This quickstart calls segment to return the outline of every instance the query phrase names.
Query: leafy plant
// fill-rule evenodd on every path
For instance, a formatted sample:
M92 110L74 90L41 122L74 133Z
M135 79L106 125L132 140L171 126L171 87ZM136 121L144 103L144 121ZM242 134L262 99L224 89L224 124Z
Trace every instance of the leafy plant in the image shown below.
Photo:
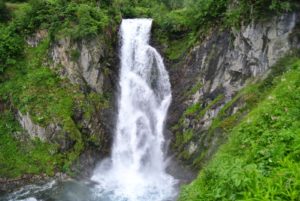
M7 27L1 26L0 29L0 76L2 72L3 73L6 68L15 64L16 63L16 59L22 55L22 52L23 42L22 38L12 31L11 27Z

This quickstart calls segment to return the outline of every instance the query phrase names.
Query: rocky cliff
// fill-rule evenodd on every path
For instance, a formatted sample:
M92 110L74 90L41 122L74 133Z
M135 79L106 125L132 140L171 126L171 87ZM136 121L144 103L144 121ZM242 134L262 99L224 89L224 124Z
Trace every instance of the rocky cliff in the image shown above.
M299 48L300 43L299 32L299 13L290 13L278 17L274 17L263 22L257 22L253 21L249 24L238 29L233 29L222 31L218 29L212 29L211 33L197 45L193 47L184 60L169 67L172 81L174 101L170 111L169 123L172 128L173 136L173 149L176 150L178 157L199 168L214 152L226 137L226 130L212 125L213 120L217 118L222 108L226 107L226 115L230 116L245 108L245 101L241 100L237 101L233 104L233 99L238 92L250 83L266 77L272 66L281 58L287 54L291 53L295 48Z
M45 58L42 58L44 65L48 67L59 76L62 80L67 79L65 85L72 86L79 86L80 91L75 92L81 96L79 105L74 105L73 114L69 119L55 119L42 123L37 122L32 116L35 116L35 112L29 110L24 113L20 111L16 112L17 119L22 127L29 135L33 139L37 137L43 141L58 144L61 152L77 152L79 157L73 164L72 169L77 175L88 176L97 161L109 153L112 136L114 112L114 95L118 71L117 68L118 61L114 46L116 40L104 41L105 37L101 36L98 36L87 39L83 39L73 40L68 37L53 41L49 46ZM39 43L47 38L47 31L39 31L27 39L27 44L34 48L38 47Z
M98 36L98 37L89 39L84 39L77 41L73 41L69 38L64 38L59 40L52 44L50 54L54 63L52 67L58 69L60 75L68 77L68 78L72 83L79 84L82 86L86 85L100 94L108 90L106 89L112 88L112 65L116 64L115 50L111 47L111 43L105 42L105 38Z

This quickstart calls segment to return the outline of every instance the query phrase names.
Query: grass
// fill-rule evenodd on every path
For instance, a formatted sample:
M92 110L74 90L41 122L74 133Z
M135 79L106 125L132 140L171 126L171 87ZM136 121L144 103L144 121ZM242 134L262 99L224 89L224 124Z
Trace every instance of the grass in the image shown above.
M263 100L259 102L243 120L231 130L228 141L217 153L210 162L200 173L196 180L182 189L179 200L183 201L237 200L299 200L300 196L300 135L300 63L299 59L288 65L291 69L282 75L275 76L272 82L273 85Z
M25 140L26 138L24 132L17 121L16 121L12 112L8 110L3 111L0 117L0 178L14 178L19 177L24 174L37 174L42 172L52 176L57 169L61 164L62 155L57 154L58 147L56 145L42 142L38 139L29 140Z

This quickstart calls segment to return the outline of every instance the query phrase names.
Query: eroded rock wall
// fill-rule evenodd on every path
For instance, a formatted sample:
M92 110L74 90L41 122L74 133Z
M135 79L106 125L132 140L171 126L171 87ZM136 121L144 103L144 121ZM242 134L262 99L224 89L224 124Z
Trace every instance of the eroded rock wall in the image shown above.
M72 40L69 37L63 38L53 43L52 47L50 51L50 55L53 61L53 68L57 70L61 76L67 77L71 82L75 84L86 85L92 89L99 93L103 93L105 91L104 86L110 84L108 79L111 72L112 65L115 61L114 49L111 47L111 43L105 42L105 39L99 36L90 39Z
M170 110L170 114L169 123L174 136L174 140L173 147L178 154L179 158L193 163L201 154L203 159L210 157L221 142L224 137L221 132L212 134L208 132L214 119L222 108L227 103L244 87L249 83L261 78L265 76L276 62L295 48L299 48L300 41L298 35L294 34L295 30L299 23L299 13L290 13L278 17L274 17L264 22L253 22L246 26L241 27L240 30L233 29L224 31L215 30L210 34L199 44L194 47L181 63L173 65L177 67L170 67L170 71L173 89L173 94L174 100ZM232 114L239 110L243 103L241 103L231 110Z

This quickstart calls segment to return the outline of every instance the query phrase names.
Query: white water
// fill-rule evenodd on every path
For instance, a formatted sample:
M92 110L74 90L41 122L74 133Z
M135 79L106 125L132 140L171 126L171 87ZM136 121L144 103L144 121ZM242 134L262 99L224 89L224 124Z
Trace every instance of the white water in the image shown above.
M164 128L164 123L171 100L171 91L169 78L161 57L157 51L148 44L150 36L152 21L151 19L128 19L122 21L120 32L121 48L121 65L119 85L120 85L118 108L118 116L111 159L104 160L96 170L92 179L98 183L99 192L106 195L106 200L139 201L157 201L172 200L176 195L175 187L176 181L172 176L166 173L167 162L163 152L165 144L163 132Z

